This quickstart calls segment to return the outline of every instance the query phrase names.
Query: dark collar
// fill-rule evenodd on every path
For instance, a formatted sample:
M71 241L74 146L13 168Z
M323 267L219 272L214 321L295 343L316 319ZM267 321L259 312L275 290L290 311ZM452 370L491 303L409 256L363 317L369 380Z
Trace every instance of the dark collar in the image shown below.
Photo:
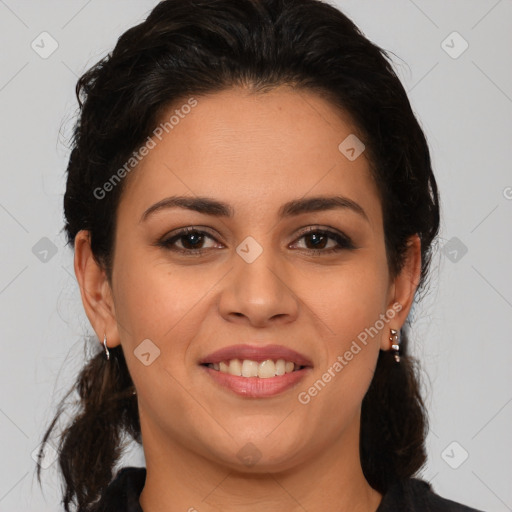
M430 484L425 481L413 478L397 481L388 488L376 512L395 512L399 511L416 512L482 512L444 498L434 493ZM145 483L146 471L145 467L126 467L119 470L114 479L106 489L94 512L143 512L139 502L139 498Z
M145 484L146 474L146 469L143 467L124 467L117 472L116 476L104 492L94 511L95 512L143 512L139 502L139 497Z
M376 512L395 512L399 511L416 512L482 512L439 496L433 490L430 483L415 477L396 481L391 485L385 494Z

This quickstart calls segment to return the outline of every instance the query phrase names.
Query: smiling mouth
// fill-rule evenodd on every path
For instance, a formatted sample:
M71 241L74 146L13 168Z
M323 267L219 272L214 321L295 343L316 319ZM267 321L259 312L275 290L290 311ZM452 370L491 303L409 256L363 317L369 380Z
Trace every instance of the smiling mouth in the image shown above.
M257 377L261 379L266 379L280 376L301 370L308 367L299 365L291 361L287 361L283 359L279 359L275 360L269 359L259 362L248 359L230 359L232 360L223 361L219 363L203 363L202 365L218 372L240 377Z

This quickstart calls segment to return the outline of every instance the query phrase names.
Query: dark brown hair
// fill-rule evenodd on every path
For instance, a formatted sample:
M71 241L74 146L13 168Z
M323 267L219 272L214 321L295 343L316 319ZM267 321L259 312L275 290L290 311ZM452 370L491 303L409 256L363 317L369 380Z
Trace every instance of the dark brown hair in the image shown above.
M382 204L387 257L391 277L402 269L408 237L417 233L421 240L422 268L418 292L424 288L431 257L432 244L439 230L439 199L426 140L387 53L364 37L357 27L335 7L318 0L165 0L158 3L144 22L129 29L120 37L113 51L79 78L76 89L80 110L73 135L64 203L68 244L72 244L79 230L89 230L93 255L112 281L112 257L116 213L124 181L115 186L104 201L94 194L130 157L156 127L165 109L188 96L212 93L240 85L258 93L284 84L323 95L337 108L349 113L363 140ZM60 436L59 465L66 484L62 501L66 510L91 511L113 476L113 468L121 456L123 435L141 443L137 403L121 346L110 349L110 361L105 360L99 343L98 353L87 361L76 382L63 399L42 440L46 444L71 393L78 392L78 409ZM401 330L401 363L396 364L390 351L380 351L375 375L362 404L360 450L363 472L370 485L383 494L394 480L413 476L425 463L426 412L419 390L418 365L408 353L407 328Z

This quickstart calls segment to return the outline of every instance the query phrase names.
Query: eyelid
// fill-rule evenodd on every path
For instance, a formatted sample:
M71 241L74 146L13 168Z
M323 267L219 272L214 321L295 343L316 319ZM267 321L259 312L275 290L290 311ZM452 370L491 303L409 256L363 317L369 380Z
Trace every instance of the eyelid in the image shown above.
M357 248L352 239L342 231L336 228L318 225L312 225L300 230L293 240L298 241L306 235L310 233L319 233L337 242L339 246L329 249L304 249L305 251L312 252L320 252L328 254L329 253L344 250L351 250Z
M189 226L172 231L168 233L159 239L155 244L166 248L166 246L170 245L170 242L175 242L188 234L193 233L197 233L201 235L205 236L211 239L217 243L223 243L218 241L217 236L218 235L214 235L207 230L208 228L192 225L194 226ZM185 251L191 253L194 251L189 249ZM181 251L177 248L177 252ZM199 249L196 252L201 250L205 249Z
M336 228L328 227L324 227L320 225L310 225L300 230L294 236L293 240L288 245L296 243L307 234L312 233L319 233L338 243L336 247L327 249L298 249L299 251L317 254L321 253L328 254L345 250L352 250L356 248L351 238L341 231ZM193 255L200 255L208 251L213 248L183 249L170 247L177 241L188 234L193 233L208 237L217 243L223 243L218 241L216 235L211 234L205 227L199 226L189 226L179 229L172 234L167 234L154 244L177 253Z

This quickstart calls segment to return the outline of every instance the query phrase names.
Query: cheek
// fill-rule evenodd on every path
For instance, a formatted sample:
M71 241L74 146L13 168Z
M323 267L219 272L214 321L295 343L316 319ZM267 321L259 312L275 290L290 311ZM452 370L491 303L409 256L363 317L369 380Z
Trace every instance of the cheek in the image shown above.
M304 293L304 299L315 313L322 318L325 330L331 339L338 340L338 349L342 349L344 344L354 338L365 329L375 324L381 313L385 313L387 303L388 283L387 269L374 260L361 258L360 261L324 275L315 277L315 286Z
M190 340L197 336L199 319L201 317L202 298L215 281L210 284L206 276L201 277L190 268L172 269L164 263L147 259L143 262L132 253L129 258L121 258L116 262L117 278L115 290L116 298L116 315L120 329L122 345L129 372L139 391L139 399L143 401L142 405L153 409L153 414L159 416L161 421L170 422L171 414L168 409L161 407L161 397L168 397L175 413L184 417L193 406L188 395L183 392L182 384L187 380L185 361ZM143 345L150 354L148 366L140 359ZM142 345L143 340L151 340L151 344Z
M314 376L298 390L298 398L301 404L307 404L312 415L321 418L327 416L332 418L329 424L322 427L335 435L350 418L358 413L361 403L373 377L380 348L380 342L388 326L379 319L386 311L387 274L369 264L358 269L355 265L345 272L340 271L335 279L332 275L326 281L328 293L318 291L315 295L311 295L309 304L321 321L318 325L322 325L322 331L317 344L323 349L318 351L322 356ZM339 412L333 417L333 403Z
M388 286L388 276L387 267L376 258L363 254L348 265L316 281L315 292L309 295L309 306L322 321L318 324L321 328L318 344L322 355L318 370L310 383L311 398L315 395L316 407L328 407L333 401L343 403L348 413L355 413L372 379L379 353L381 341L390 325L382 322L381 315L386 313Z
M210 284L207 277L196 271L191 267L182 267L172 266L159 259L138 256L132 253L129 258L120 258L117 262L118 279L115 291L116 295L116 314L122 326L126 326L127 336L133 341L141 340L147 338L163 341L166 336L172 335L173 330L179 331L185 323L180 321L189 314L215 281Z

